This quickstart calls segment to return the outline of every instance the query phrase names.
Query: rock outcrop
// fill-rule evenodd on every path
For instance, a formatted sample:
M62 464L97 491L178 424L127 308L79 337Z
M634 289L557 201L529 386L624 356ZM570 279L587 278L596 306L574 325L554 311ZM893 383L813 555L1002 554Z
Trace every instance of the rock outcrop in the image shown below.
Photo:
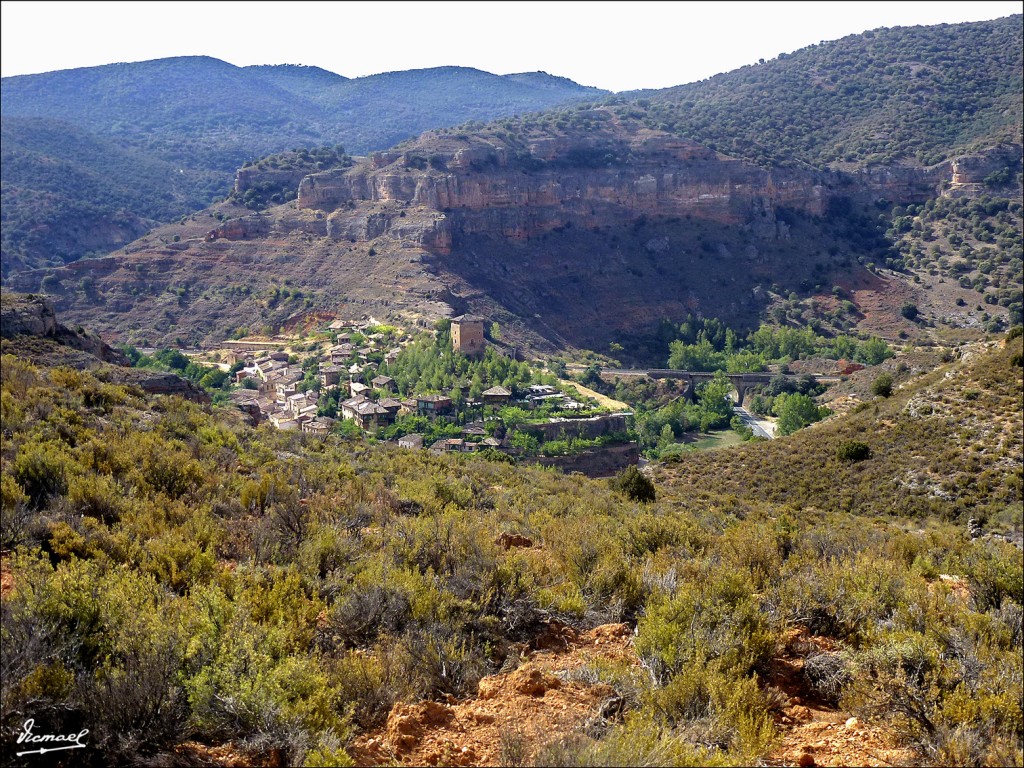
M973 196L985 191L986 187L993 190L1012 188L1016 191L1016 180L1022 168L1022 146L1005 144L985 151L955 158L952 164L952 172L950 182L942 195L952 197Z
M71 329L58 322L53 303L43 296L5 291L0 302L0 335L5 341L5 350L47 366L66 365L79 369L92 369L99 378L114 383L137 386L148 394L177 395L196 402L209 403L211 399L207 393L189 381L173 373L129 368L130 362L123 353L111 347L96 335L80 328Z
M56 314L52 303L44 297L31 294L22 295L6 293L0 306L0 337L11 338L21 334L36 336L53 336L57 330Z
M460 148L452 139L430 147L430 161L424 161L425 149L375 154L359 166L306 176L298 188L298 207L326 211L339 222L331 231L346 237L378 237L391 231L401 210L411 207L446 214L431 221L432 235L422 238L426 248L446 249L453 237L487 233L519 240L564 228L609 226L643 217L698 217L733 226L765 219L764 236L777 237L775 210L784 207L818 216L825 212L829 174L786 170L766 170L720 154L698 144L651 130L635 135L537 139L519 153L495 140L467 139ZM367 203L378 210L366 213Z
M130 363L122 353L112 348L95 335L80 328L73 330L57 322L56 312L51 301L42 295L5 292L0 308L0 337L10 340L19 336L39 337L51 339L66 347L85 352L103 362L126 366Z
M780 209L821 217L833 198L889 199L906 203L921 202L937 194L940 183L951 178L950 162L930 168L902 167L871 168L850 173L782 168L765 169L697 144L656 130L618 131L610 112L595 108L594 114L606 127L584 136L546 136L527 141L525 148L494 137L425 137L407 150L376 153L355 167L308 175L299 184L297 206L329 213L332 236L351 239L370 239L391 233L402 211L412 208L446 215L420 224L431 232L418 240L426 249L445 254L454 240L478 234L524 239L570 227L585 228L606 227L642 219L695 218L730 226L747 225L761 238L785 238L788 229L777 214Z

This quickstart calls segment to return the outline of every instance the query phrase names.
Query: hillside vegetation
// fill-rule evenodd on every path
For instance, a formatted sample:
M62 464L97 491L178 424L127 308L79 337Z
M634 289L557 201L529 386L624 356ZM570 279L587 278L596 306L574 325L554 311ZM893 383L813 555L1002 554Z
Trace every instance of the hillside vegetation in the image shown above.
M41 366L5 353L0 368L0 412L6 432L0 453L4 595L0 617L0 723L11 733L30 717L44 733L90 731L80 764L168 760L223 744L248 761L316 765L348 764L355 744L388 722L381 760L395 760L420 737L388 718L409 704L430 702L436 717L450 719L456 702L485 695L556 636L623 621L629 656L593 658L559 680L541 676L541 684L579 692L576 707L592 707L583 728L501 734L501 759L566 764L728 765L757 763L772 752L791 706L776 681L781 656L792 651L792 629L813 635L799 681L817 700L836 702L868 722L882 722L927 763L968 765L1020 763L1024 734L1021 608L1024 598L1020 549L997 537L970 538L964 525L949 525L961 504L991 527L1005 522L1004 505L1020 504L1020 335L1006 344L973 354L859 414L775 443L687 458L685 484L661 472L653 487L636 472L614 484L462 456L439 456L370 443L248 427L237 413L109 383L104 372ZM895 452L918 422L915 441L954 482L943 501L900 505L905 493L877 481L879 463L900 479ZM858 476L807 443L831 432L864 440L870 451ZM941 446L952 433L973 444L954 451L989 469L963 484ZM855 503L829 504L792 448L832 476L831 488L856 492ZM781 496L772 492L770 466L793 482ZM743 476L764 493L740 492L735 478Z
M798 432L786 440L760 444L741 451L686 456L679 464L665 464L660 479L707 496L769 501L798 508L872 516L893 514L914 518L936 518L966 523L969 518L1021 531L1023 438L1021 336L1008 341L990 342L983 353L972 347L963 357L883 394L861 404L852 414ZM860 458L850 457L849 445L863 444Z
M166 221L205 206L212 197L225 194L223 179L208 171L180 168L143 150L127 148L110 138L91 133L68 123L46 118L4 118L0 127L2 138L2 227L0 233L4 257L1 265L3 277L23 269L60 264L88 255L101 255L142 235L158 221Z
M642 121L712 146L723 152L767 165L808 165L820 168L905 163L929 166L953 156L1003 142L1021 143L1022 120L1021 93L1024 88L1022 15L975 23L881 29L814 46L689 85L639 95L622 109L637 110Z
M950 25L884 28L812 46L690 84L658 90L621 93L597 101L499 121L493 129L509 136L529 136L532 131L572 133L589 129L597 116L590 107L604 105L625 125L662 130L766 167L831 168L845 170L883 165L930 166L952 157L1005 143L1021 144L1023 123L1021 93L1024 88L1022 15L991 21Z

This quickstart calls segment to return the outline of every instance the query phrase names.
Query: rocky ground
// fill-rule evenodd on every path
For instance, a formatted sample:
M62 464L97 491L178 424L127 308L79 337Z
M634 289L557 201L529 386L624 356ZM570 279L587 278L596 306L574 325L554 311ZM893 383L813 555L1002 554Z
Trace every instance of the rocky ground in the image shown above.
M778 744L764 760L767 766L798 766L805 768L812 766L889 766L918 764L920 756L912 750L899 746L890 732L879 723L868 723L819 699L807 686L803 672L805 658L810 654L840 650L835 643L826 638L810 635L802 628L796 627L787 632L782 653L773 660L766 683L784 696L783 703L774 716L781 736Z
M384 727L359 737L349 750L359 765L506 765L513 749L528 751L552 738L586 726L616 702L615 690L605 684L586 685L570 672L600 659L641 664L632 645L632 635L627 625L611 623L580 634L564 626L552 625L539 642L540 649L524 653L522 667L482 679L477 697L444 703L430 702L395 706ZM921 758L913 750L897 745L894 735L881 724L863 722L849 713L817 700L806 688L803 675L804 657L809 653L837 649L828 639L810 635L802 628L791 629L765 683L786 697L775 715L779 734L777 745L765 759L766 766L882 766L915 764Z
M603 684L589 685L569 680L566 673L598 658L639 662L632 650L630 628L622 624L603 625L583 634L553 623L535 643L537 650L524 649L520 668L481 679L477 697L448 703L426 702L395 706L383 728L359 737L350 750L359 765L502 765L505 751L575 730L599 714L603 705L618 698L613 688Z

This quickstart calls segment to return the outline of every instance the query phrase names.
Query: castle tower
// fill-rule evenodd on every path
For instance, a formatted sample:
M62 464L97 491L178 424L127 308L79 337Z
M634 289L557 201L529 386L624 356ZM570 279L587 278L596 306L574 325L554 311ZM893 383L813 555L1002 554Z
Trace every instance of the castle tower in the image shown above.
M485 319L473 315L466 314L451 319L451 336L454 351L469 356L483 356L485 344L483 328Z

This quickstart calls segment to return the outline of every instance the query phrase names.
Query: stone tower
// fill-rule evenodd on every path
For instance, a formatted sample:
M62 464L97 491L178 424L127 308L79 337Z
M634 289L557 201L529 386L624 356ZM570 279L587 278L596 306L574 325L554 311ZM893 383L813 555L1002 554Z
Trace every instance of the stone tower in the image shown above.
M478 357L483 355L485 345L483 328L485 319L477 316L466 314L451 319L451 336L454 351L465 355Z

